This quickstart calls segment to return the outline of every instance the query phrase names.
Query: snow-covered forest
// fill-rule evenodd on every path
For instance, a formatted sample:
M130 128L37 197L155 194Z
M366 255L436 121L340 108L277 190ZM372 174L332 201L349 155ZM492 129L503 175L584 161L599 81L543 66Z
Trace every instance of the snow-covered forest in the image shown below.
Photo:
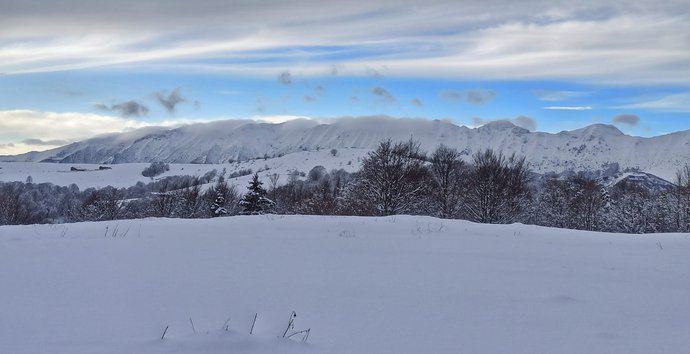
M56 223L140 218L147 217L203 218L241 214L297 214L383 216L400 214L423 215L493 224L520 223L562 228L631 233L690 232L690 165L680 168L674 183L650 185L633 180L622 180L612 184L592 173L542 175L532 172L524 158L516 155L504 156L501 152L489 149L477 152L467 164L457 150L442 145L427 154L416 141L394 142L387 139L362 159L360 169L352 174L340 168L329 170L320 165L313 167L308 173L292 170L282 184L277 173L269 174L261 181L257 174L248 186L228 183L228 178L251 174L250 169L230 173L213 170L201 176L168 176L154 180L153 176L168 170L167 164L153 163L142 172L152 180L125 188L104 187L80 189L77 185L59 186L48 183L35 183L29 178L23 182L0 182L0 224Z

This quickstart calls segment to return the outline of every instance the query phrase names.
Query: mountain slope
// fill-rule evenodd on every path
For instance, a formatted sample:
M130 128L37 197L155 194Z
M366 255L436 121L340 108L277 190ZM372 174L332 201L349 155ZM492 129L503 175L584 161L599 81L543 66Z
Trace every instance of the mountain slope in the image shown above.
M606 187L610 188L622 185L625 185L639 187L651 192L662 192L671 190L674 186L674 184L668 181L651 174L640 172L626 172L624 173L618 173L611 176L606 176L602 178L602 181Z
M188 125L173 129L161 128L148 128L125 133L98 137L44 152L36 152L2 158L6 161L35 161L82 163L120 163L162 161L180 163L215 163L287 154L299 151L339 148L373 148L384 139L400 140L415 139L429 152L441 144L458 148L467 159L477 151L488 148L502 151L507 155L514 153L525 156L536 173L607 169L617 162L621 170L634 169L654 174L667 179L672 178L676 170L690 159L690 130L651 138L632 137L624 134L612 125L595 124L581 129L555 134L529 131L505 121L497 121L475 129L455 125L449 121L414 119L396 119L377 115L377 117L343 118L323 124L310 120L297 120L279 124L259 123L251 121L225 121Z

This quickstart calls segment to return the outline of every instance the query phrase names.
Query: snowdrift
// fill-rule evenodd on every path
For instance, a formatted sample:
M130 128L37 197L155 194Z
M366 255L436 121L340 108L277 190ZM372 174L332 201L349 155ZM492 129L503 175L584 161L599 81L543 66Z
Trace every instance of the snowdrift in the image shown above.
M519 225L484 225L423 217L402 216L381 218L286 216L265 215L198 220L154 219L56 225L2 226L0 234L0 353L427 353L685 353L690 346L690 238L685 233L638 236L584 232ZM298 314L292 332L312 328L306 344L297 336L287 339L282 337L292 310ZM258 312L253 335L248 333Z

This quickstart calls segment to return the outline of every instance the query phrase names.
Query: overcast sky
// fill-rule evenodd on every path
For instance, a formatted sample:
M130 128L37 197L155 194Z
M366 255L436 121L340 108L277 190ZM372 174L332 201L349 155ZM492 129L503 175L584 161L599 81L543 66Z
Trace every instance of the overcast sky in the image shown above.
M473 127L497 119L508 119L529 129L554 132L595 123L613 124L629 135L652 136L690 128L690 4L686 1L521 1L501 0L467 1L260 1L240 0L76 1L0 0L0 155L47 148L102 133L155 125L233 118L249 118L279 121L295 117L322 118L382 114L393 116L449 119Z

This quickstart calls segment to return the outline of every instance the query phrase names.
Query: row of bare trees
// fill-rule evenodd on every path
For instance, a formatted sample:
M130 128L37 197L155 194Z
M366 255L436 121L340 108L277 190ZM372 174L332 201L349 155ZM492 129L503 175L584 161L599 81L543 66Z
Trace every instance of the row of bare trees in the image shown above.
M524 212L532 194L529 186L530 176L524 158L506 157L489 149L474 155L471 163L465 163L457 150L442 145L429 156L421 150L419 144L413 141L395 143L387 139L363 159L361 168L357 173L349 174L342 170L334 170L329 173L319 166L310 171L306 180L291 178L282 186L273 185L269 193L276 202L276 210L283 213L306 214L374 215L379 216L402 214L432 215L447 218L463 218L479 222L494 223L504 223L516 221Z
M369 206L363 210L373 210L379 215L404 214L425 214L448 218L462 218L484 223L505 223L514 221L521 216L530 197L529 182L530 178L524 158L514 156L506 157L491 150L485 150L474 155L470 164L464 163L458 150L441 145L428 158L415 141L395 143L385 141L363 161L362 169L354 178L354 182L350 187L351 195L345 196L355 199L349 204Z
M400 214L418 214L449 218L457 218L486 223L505 223L518 222L563 228L634 233L663 232L690 232L690 167L680 171L675 187L659 191L650 190L635 184L618 183L613 187L606 187L597 179L579 173L566 178L540 176L530 172L524 158L509 156L490 150L476 152L466 163L461 153L452 148L441 146L427 156L414 141L396 143L384 141L362 161L361 171L351 175L341 170L328 173L321 167L313 169L306 180L290 178L287 184L278 187L274 182L269 193L277 203L276 212L297 214L387 215Z

